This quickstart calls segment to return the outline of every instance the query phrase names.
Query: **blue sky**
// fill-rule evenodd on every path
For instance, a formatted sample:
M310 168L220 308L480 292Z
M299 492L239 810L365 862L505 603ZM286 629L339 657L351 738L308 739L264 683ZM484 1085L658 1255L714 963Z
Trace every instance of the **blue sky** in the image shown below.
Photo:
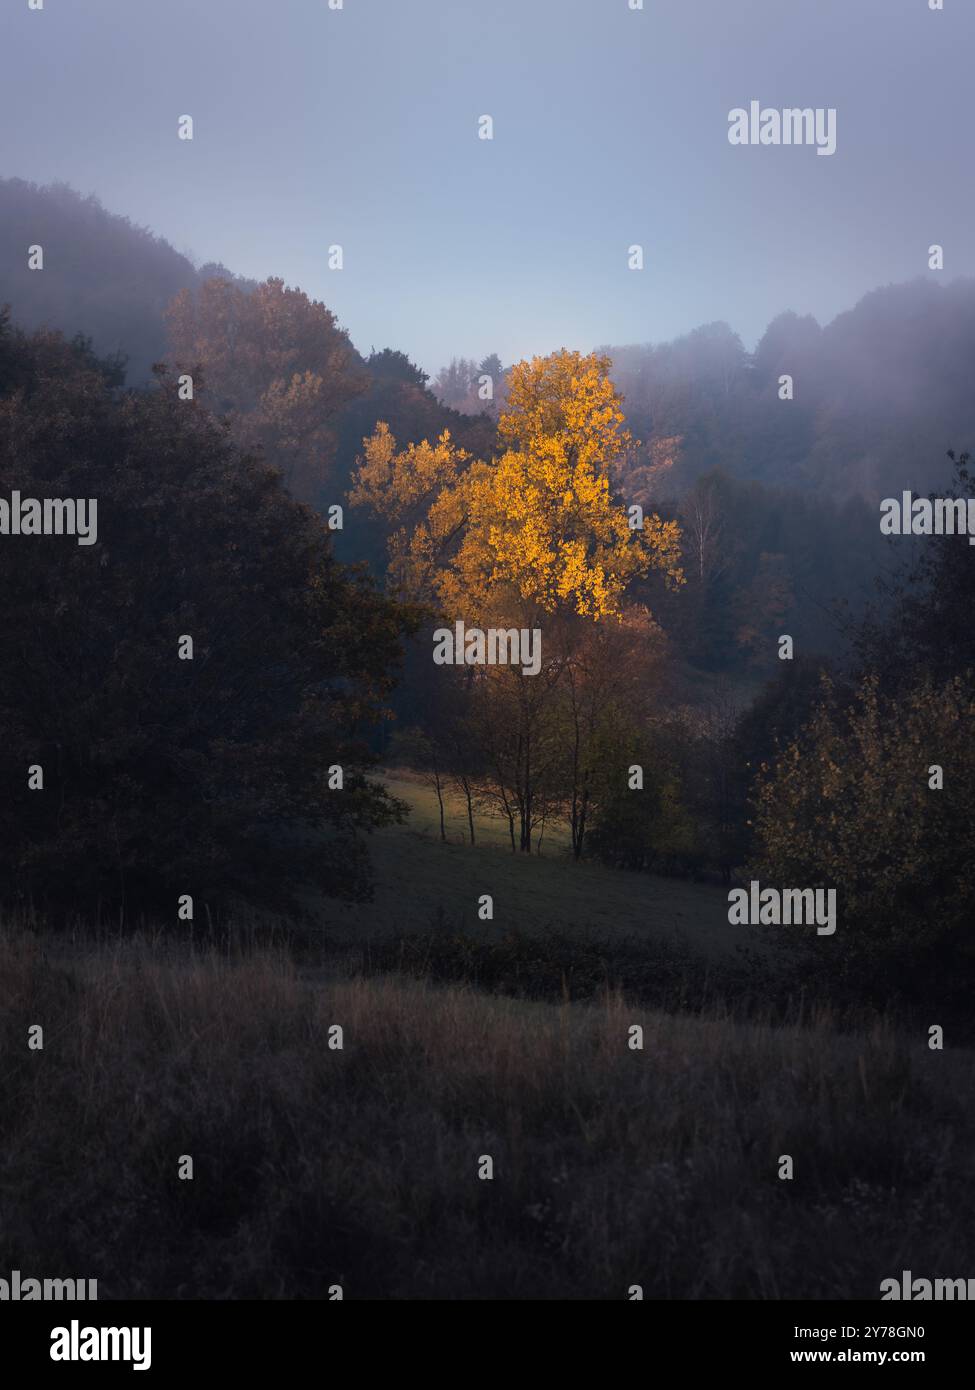
M200 262L215 259L248 276L280 275L331 306L362 352L390 344L433 372L451 356L499 352L505 361L556 348L664 340L718 318L728 321L751 347L773 315L786 308L827 320L878 285L926 274L928 245L945 245L945 278L974 273L971 61L975 46L975 2L952 0L933 13L925 0L647 0L638 12L625 0L346 0L338 12L324 0L46 0L43 12L28 11L27 0L0 0L0 173L46 182L60 178L160 234ZM808 147L738 147L728 144L728 112L755 99L771 107L836 107L837 151L829 158ZM643 244L646 269L627 270L627 247ZM345 269L328 271L327 247L342 244ZM177 140L177 119L193 115L195 140ZM494 140L477 140L478 116L494 118Z

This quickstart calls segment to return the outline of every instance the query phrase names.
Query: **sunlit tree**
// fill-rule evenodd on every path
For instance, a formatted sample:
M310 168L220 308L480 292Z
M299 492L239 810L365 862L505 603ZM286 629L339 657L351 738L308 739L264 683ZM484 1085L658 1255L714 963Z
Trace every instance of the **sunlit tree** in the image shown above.
M252 289L222 278L210 278L195 293L184 289L166 312L170 361L179 371L200 377L200 398L211 409L229 418L236 442L247 448L260 448L267 460L280 470L286 487L301 500L316 501L334 460L336 440L332 422L339 410L366 388L367 379L345 332L337 325L334 315L322 304L272 278Z

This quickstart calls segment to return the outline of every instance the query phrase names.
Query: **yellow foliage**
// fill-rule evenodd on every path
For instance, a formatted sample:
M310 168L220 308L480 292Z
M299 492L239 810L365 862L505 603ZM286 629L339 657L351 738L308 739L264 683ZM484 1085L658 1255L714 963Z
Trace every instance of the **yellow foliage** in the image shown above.
M444 433L434 446L426 441L397 454L393 437L385 424L368 440L350 501L368 504L396 530L389 541L391 574L399 585L416 595L435 596L446 612L471 615L497 607L505 598L532 603L547 611L570 611L596 620L620 615L622 598L630 582L656 568L674 585L681 583L679 526L653 515L644 519L644 530L630 530L626 508L612 499L608 472L632 444L606 358L563 352L515 365L508 378L508 407L499 420L499 435L508 448L489 464L471 462Z

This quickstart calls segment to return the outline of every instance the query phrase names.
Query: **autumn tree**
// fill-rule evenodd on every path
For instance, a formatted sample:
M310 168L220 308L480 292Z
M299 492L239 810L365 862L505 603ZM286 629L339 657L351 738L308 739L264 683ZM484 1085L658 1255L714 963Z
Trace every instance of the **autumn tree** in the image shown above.
M285 484L299 500L318 502L332 466L336 450L335 416L367 386L367 378L346 334L325 306L274 277L252 289L220 277L205 280L197 291L183 290L166 312L170 363L181 372L200 377L200 398L213 411L229 418L236 441L247 449L260 449L269 462L280 470Z
M792 886L828 886L837 889L839 920L831 952L851 965L886 972L901 982L923 966L946 968L972 959L973 947L971 908L975 890L975 707L970 683L956 676L939 685L926 678L893 696L883 694L875 677L864 677L851 704L839 699L831 681L824 677L821 700L808 725L761 774L757 791L755 871L775 883Z
M471 458L445 435L401 450L382 424L366 442L350 501L368 507L389 530L390 578L399 591L427 602L433 614L470 625L541 629L544 653L540 675L529 677L509 667L485 667L471 686L497 798L521 850L530 850L533 832L564 793L565 757L558 740L568 727L559 718L557 697L572 644L562 639L572 624L622 622L630 583L655 572L675 587L681 583L679 526L650 513L640 529L631 528L627 507L612 493L611 470L632 444L604 357L563 352L515 365L507 375L507 407L499 419L500 454L488 462Z
M387 532L388 580L396 592L436 607L440 599L444 572L455 556L467 518L471 457L453 443L447 430L432 444L425 439L400 451L386 422L379 422L372 436L364 440L362 456L348 496L351 505L368 508ZM485 465L473 465L482 471Z
M393 529L391 556L397 580L437 599L446 614L477 616L506 604L551 613L564 609L592 619L619 617L623 595L632 579L658 570L674 585L681 583L679 527L652 514L644 518L643 529L631 529L627 508L611 494L610 467L633 442L624 427L621 404L608 375L609 359L564 352L516 365L509 373L508 406L497 427L505 452L488 464L472 460L452 445L448 434L397 453L395 441L382 424L367 443L350 501L368 506Z

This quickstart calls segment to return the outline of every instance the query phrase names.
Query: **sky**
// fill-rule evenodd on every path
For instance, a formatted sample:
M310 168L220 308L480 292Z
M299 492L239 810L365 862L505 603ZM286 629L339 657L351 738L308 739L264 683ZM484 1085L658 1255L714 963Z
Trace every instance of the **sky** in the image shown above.
M751 348L773 316L788 308L826 322L876 286L928 274L975 275L972 60L975 49L975 0L947 0L938 12L925 0L642 0L478 0L306 0L44 0L41 12L21 0L0 0L0 174L45 183L60 179L163 236L199 264L215 259L248 278L278 275L329 305L362 353L392 345L433 373L455 354L478 358L496 350L506 363L537 352L670 339L703 323L726 320ZM756 100L765 108L836 108L836 152L822 157L813 146L729 144L729 112ZM945 269L928 271L928 247L944 245ZM177 138L182 115L194 117L193 141ZM627 268L633 245L643 247L643 271ZM493 140L478 139L479 118L493 120ZM328 268L332 245L342 246L342 270Z

